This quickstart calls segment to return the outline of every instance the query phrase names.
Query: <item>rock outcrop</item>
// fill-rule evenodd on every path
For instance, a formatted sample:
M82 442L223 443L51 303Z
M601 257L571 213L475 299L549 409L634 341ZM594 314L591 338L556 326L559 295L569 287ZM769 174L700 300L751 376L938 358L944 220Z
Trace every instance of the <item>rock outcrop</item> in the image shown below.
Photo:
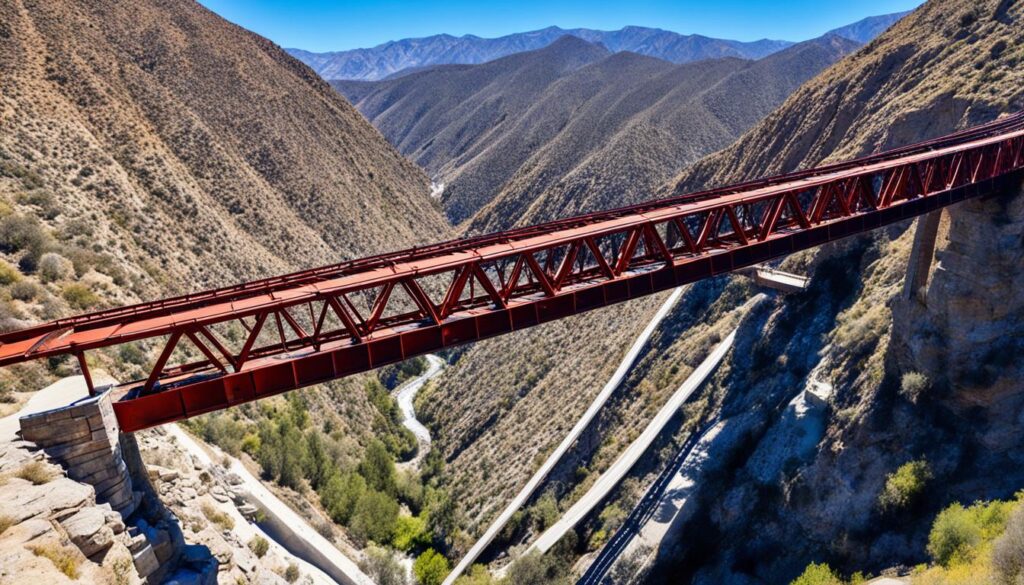
M924 295L895 306L895 344L903 369L925 372L935 388L947 388L948 392L928 397L941 400L963 415L982 416L987 423L978 435L986 448L1003 451L1017 448L1024 440L1024 397L1020 382L1024 376L1024 336L1012 333L1024 331L1024 235L1024 197L1019 192L966 203L950 214L946 236L940 245Z
M0 445L0 503L0 583L63 583L78 578L79 582L100 583L106 582L139 583L145 575L133 570L133 560L128 533L122 517L107 504L97 504L93 487L63 476L61 469L29 442L20 441Z

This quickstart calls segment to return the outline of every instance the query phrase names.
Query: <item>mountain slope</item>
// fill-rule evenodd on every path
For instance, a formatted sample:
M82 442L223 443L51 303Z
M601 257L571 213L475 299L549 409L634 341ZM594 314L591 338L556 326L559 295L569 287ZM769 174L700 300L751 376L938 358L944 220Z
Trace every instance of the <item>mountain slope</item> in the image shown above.
M590 82L584 77L603 67L607 81L600 91L573 110L570 120L553 139L536 150L502 186L489 206L479 211L469 224L469 231L484 232L498 229L513 217L517 226L651 199L656 188L688 164L713 151L724 148L778 105L803 83L860 45L840 37L830 36L799 44L758 61L714 60L673 66L641 84L626 74L635 68L612 60L627 61L629 57L619 55L584 69L557 84L544 98L553 105L571 103L568 96ZM505 139L512 145L520 142L515 131Z
M1 106L4 131L0 135L0 156L7 171L0 190L19 213L44 215L49 228L68 231L73 222L87 222L91 235L69 233L112 257L139 282L134 293L148 297L320 264L441 237L448 231L429 201L427 177L390 147L362 117L306 67L269 42L223 20L195 3L185 1L140 3L10 0L0 3L4 42L0 44ZM28 192L50 193L52 200L43 211ZM35 178L30 184L17 178L26 173Z
M602 45L614 52L630 51L678 63L711 58L730 57L756 59L793 45L785 41L764 40L745 42L709 38L699 35L683 35L658 29L632 26L616 31L601 31L589 29L563 29L553 26L544 29L489 39L468 35L457 37L445 34L422 38L393 41L371 48L337 52L317 53L295 49L286 49L290 54L307 64L325 79L380 80L405 69L444 64L479 64L516 53L544 48L566 34Z
M450 219L458 224L472 217L472 231L501 229L512 217L518 225L648 197L653 188L704 154L726 146L779 103L801 83L858 45L835 36L800 44L756 62L727 58L678 65L629 52L613 53L569 35L546 48L476 65L441 66L382 82L333 82L397 147L445 185L442 201Z
M910 13L910 11L905 11L891 14L869 17L852 24L829 31L826 35L834 35L865 44L870 42L889 28L894 24Z
M608 50L567 35L544 49L517 54L477 66L447 65L383 82L333 82L334 86L345 94L401 152L449 185L449 192L444 199L451 217L461 220L480 207L530 154L529 143L544 143L565 121L539 120L525 128L532 138L521 143L519 152L502 152L500 156L492 156L494 146L508 136L510 126L522 127L520 120L531 111L554 82L583 66L609 56Z
M699 583L790 581L810 562L828 561L846 573L915 565L928 559L925 547L934 514L951 503L1009 497L1024 486L1020 449L1024 411L1021 364L1002 356L1020 355L1024 329L1020 247L1006 242L1019 241L1024 225L1021 189L965 203L943 211L930 279L910 299L901 296L914 230L905 225L843 242L789 260L814 268L814 281L842 300L841 312L831 316L796 296L780 305L779 317L748 333L757 352L732 358L731 402L722 413L758 417L747 436L718 448L737 457L732 466L709 475L693 498L701 509L698 516L673 528L680 535L697 529L715 536L720 546L709 553L680 538L662 548L654 580L670 575ZM865 48L816 77L733 146L700 162L673 183L674 191L682 192L843 159L944 134L1024 108L1019 43L1024 27L1024 6L1000 1L931 0ZM787 432L784 418L762 414L767 395L813 382L827 382L833 391L813 448L804 453L769 440ZM931 477L906 506L892 511L879 504L889 476L908 461L925 461ZM798 353L770 340L795 322L784 338L800 343ZM913 373L926 381L913 393L906 376ZM766 460L779 462L776 475L757 467ZM794 368L794 359L809 354L816 359ZM782 362L758 361L758 352ZM786 326L786 315L804 315ZM825 335L813 324L827 322Z

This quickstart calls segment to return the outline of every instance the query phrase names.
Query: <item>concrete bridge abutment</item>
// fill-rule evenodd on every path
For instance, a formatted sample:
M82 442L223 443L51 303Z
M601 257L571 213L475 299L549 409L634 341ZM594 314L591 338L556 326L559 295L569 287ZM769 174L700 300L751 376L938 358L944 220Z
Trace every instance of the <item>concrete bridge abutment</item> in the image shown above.
M99 502L107 503L125 519L138 508L142 495L134 489L130 472L122 453L119 425L113 411L109 391L98 395L80 399L67 406L24 416L19 419L22 438L36 444L51 458L65 467L69 478L93 486Z

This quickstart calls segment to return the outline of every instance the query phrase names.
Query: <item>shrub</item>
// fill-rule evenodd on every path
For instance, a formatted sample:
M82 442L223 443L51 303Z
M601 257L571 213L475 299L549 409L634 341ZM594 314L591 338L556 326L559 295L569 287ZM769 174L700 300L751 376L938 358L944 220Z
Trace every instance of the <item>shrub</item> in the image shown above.
M1019 583L1024 582L1024 507L1019 506L1011 515L1004 533L995 542L993 554L993 564L995 572L1004 583Z
M392 497L386 494L371 489L366 491L356 504L350 526L353 536L363 541L370 540L382 544L390 543L394 535L400 510L398 502Z
M249 542L248 545L249 549L259 558L263 558L269 550L269 543L266 539L259 535L255 535Z
M383 548L371 545L366 552L365 559L360 565L363 571L378 585L406 585L406 572L400 563L396 560L391 552Z
M299 567L294 563L290 563L285 571L284 575L284 579L289 583L294 583L298 580L300 576Z
M569 566L551 554L541 554L534 552L519 558L510 565L507 580L511 583L543 583L558 582L564 580L569 572Z
M421 585L440 585L450 571L450 565L447 558L430 548L418 557L414 563L413 570L417 582Z
M71 579L76 579L80 576L79 563L80 562L75 549L72 549L54 545L35 545L28 548L35 556L46 558L52 562L54 566L64 574Z
M392 540L393 546L399 551L407 552L415 547L426 547L430 542L430 534L428 530L427 523L424 518L416 516L400 516L397 521L394 536Z
M10 285L9 293L13 299L29 302L34 300L42 294L41 288L33 282L28 280L20 280Z
M62 294L63 298L68 302L71 307L80 310L84 310L93 307L99 303L99 297L88 287L82 284L76 283L71 283L64 287Z
M916 404L921 395L925 393L930 386L930 381L926 376L918 372L908 372L901 378L900 394L910 402Z
M894 472L888 475L885 486L879 497L879 504L883 510L890 511L905 509L911 506L923 491L927 482L932 478L930 467L926 460L906 462Z
M791 585L843 585L842 581L834 571L825 563L818 564L812 562L798 578L791 582Z
M461 576L455 581L455 585L492 585L495 583L506 583L503 581L497 581L491 575L486 566L479 564L474 564L468 572L468 573Z
M15 267L0 259L0 285L4 285L4 286L13 284L21 280L21 274Z
M50 482L54 477L53 473L45 463L38 461L33 461L24 466L16 472L16 477L29 481L35 485L40 485Z
M35 251L37 258L50 242L50 237L40 222L33 216L15 214L0 218L0 251L7 253L13 253L23 250Z
M53 282L68 279L74 274L74 267L71 261L57 253L53 252L47 252L40 257L37 269L40 277L43 282Z
M234 527L234 520L227 514L219 510L205 501L201 506L201 510L204 516L210 521L218 525L223 530L232 530Z

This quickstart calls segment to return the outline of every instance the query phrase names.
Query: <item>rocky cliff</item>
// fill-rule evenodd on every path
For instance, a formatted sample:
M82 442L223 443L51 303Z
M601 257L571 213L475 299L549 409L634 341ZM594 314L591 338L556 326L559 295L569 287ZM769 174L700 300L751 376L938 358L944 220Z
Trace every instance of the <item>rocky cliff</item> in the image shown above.
M1008 497L1023 486L1019 427L1024 413L1018 359L1022 334L1020 282L1022 204L1018 190L948 209L940 225L935 258L923 287L905 297L903 287L913 234L912 223L789 259L809 267L818 286L829 282L840 305L832 315L815 310L803 315L789 335L802 341L797 349L771 342L780 324L771 322L748 333L774 363L770 370L790 373L790 380L766 376L730 382L724 412L752 412L760 397L788 387L786 395L816 380L834 387L820 442L809 457L771 442L772 430L785 425L785 417L763 414L763 427L734 445L735 464L708 481L700 498L701 512L679 529L684 535L700 529L713 544L703 548L684 536L661 550L656 575L681 574L698 583L773 583L789 581L809 562L827 560L848 572L924 562L927 532L936 510L952 502ZM841 159L946 133L1023 107L1019 62L1024 9L1017 3L931 0L869 46L818 76L735 145L689 169L674 186L679 191ZM911 460L928 462L931 478L914 500L897 510L880 503L888 475ZM778 476L768 480L751 468L751 453L768 449L786 463ZM781 300L778 310L788 312L804 301L797 297ZM805 367L792 368L796 354Z

